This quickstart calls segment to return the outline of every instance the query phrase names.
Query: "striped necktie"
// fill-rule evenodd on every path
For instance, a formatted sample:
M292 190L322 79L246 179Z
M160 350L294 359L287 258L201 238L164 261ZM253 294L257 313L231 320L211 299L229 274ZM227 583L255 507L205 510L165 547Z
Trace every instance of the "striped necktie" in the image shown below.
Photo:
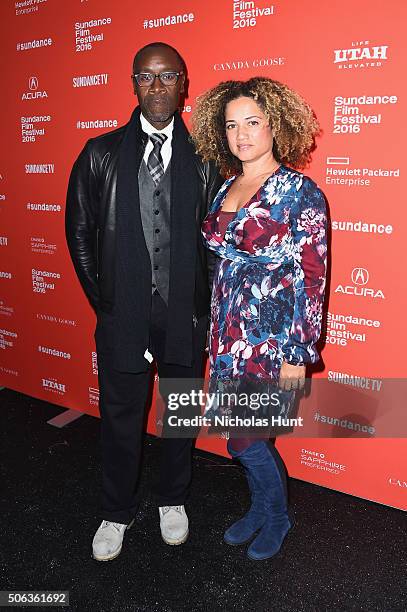
M160 181L164 173L164 167L163 160L161 154L161 148L167 137L165 134L159 133L154 133L150 135L150 139L153 144L153 149L149 155L147 163L147 167L154 182L156 186Z

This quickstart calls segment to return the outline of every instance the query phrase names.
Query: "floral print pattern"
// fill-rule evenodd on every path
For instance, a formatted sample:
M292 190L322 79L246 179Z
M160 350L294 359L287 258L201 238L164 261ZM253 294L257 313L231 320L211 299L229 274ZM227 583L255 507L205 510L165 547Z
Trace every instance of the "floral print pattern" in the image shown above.
M229 178L220 189L202 226L202 233L207 246L219 256L216 269L212 294L209 354L211 379L233 379L243 377L254 380L277 380L283 360L291 364L315 363L319 358L315 345L320 336L326 274L327 246L326 242L327 226L325 196L311 179L282 165L265 182L257 192L232 218L223 236L219 231L219 212L229 189L236 177Z

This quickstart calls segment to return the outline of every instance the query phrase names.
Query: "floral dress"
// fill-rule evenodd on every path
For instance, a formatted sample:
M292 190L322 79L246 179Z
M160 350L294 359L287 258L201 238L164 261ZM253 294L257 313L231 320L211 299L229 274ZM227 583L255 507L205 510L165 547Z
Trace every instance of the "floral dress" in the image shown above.
M285 166L280 166L264 183L253 196L232 218L223 236L219 231L219 213L229 188L237 176L229 178L220 189L203 223L202 232L206 245L219 256L215 273L212 295L209 352L211 381L245 378L254 381L277 380L283 360L290 364L304 364L318 362L319 356L315 346L321 331L326 273L327 247L326 241L327 227L325 196L311 179Z

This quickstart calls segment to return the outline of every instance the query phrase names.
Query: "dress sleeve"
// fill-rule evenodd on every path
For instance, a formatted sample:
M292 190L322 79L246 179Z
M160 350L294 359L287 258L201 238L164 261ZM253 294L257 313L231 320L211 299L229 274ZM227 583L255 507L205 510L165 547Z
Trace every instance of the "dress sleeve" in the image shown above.
M293 244L294 273L293 284L295 297L293 318L288 338L282 348L285 362L295 365L300 365L308 363L316 363L320 358L315 346L321 334L327 265L327 217L325 196L311 179L303 177L301 185L295 193L294 201L290 210L290 222Z

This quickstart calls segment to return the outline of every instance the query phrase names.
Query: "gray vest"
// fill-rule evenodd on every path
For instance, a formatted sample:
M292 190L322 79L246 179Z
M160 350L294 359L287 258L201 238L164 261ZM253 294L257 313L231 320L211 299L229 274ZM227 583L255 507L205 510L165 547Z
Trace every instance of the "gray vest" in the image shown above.
M140 208L143 231L150 258L152 273L152 293L157 290L168 305L169 285L170 253L170 205L171 183L170 162L159 184L156 186L148 170L146 163L142 160L140 167L138 179Z

